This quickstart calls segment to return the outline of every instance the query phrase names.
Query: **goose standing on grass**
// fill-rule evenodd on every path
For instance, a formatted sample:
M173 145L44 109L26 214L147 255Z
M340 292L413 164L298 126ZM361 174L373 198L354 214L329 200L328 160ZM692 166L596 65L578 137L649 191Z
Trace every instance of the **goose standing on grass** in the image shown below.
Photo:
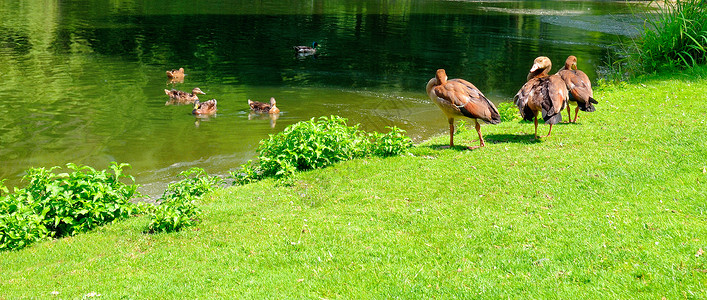
M252 111L256 113L262 113L277 114L281 111L276 106L276 102L274 97L270 97L270 104L265 103L256 101L252 101L248 98L248 103Z
M183 91L181 91L174 89L169 90L165 89L165 93L169 96L170 100L168 100L164 105L179 104L189 104L199 100L197 94L206 94L197 87L192 90L192 93L188 93Z
M217 110L217 101L216 99L212 99L204 102L199 102L199 100L196 100L194 104L194 108L193 109L192 114L197 115L210 115L214 114Z
M317 41L313 42L311 47L309 46L293 46L293 48L295 51L295 53L299 54L308 55L315 54L317 50L316 48L318 45Z
M591 82L586 74L580 70L577 69L577 58L574 56L569 56L566 60L564 66L556 74L560 76L564 81L569 92L569 97L568 104L573 104L576 106L574 120L571 117L570 105L567 105L568 123L574 122L576 123L578 112L580 110L588 112L594 112L595 108L593 104L599 104L593 97Z
M551 125L546 137L551 135L552 125L561 121L561 113L567 103L568 95L568 90L562 78L558 75L548 75L551 66L551 62L549 58L542 56L535 59L533 64L527 77L528 80L517 93L514 98L514 103L519 109L520 113L524 120L534 120L535 128L535 138L538 139L537 130L538 122L537 118L538 112L541 112L545 123Z
M485 146L485 142L482 135L478 118L488 123L497 124L501 122L500 115L494 104L489 100L471 83L463 79L455 79L447 80L447 76L444 69L437 69L435 78L429 80L426 86L426 91L429 96L441 109L448 119L450 132L450 140L449 147L453 147L454 123L454 118L459 117L465 117L473 119L475 123L475 127L479 137L480 145L468 148L473 149Z

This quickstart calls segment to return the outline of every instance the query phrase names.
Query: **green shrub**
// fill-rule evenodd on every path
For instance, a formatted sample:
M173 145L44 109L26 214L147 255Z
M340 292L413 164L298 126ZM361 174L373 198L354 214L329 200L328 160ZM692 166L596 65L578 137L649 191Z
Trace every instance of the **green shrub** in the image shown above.
M0 198L0 251L5 250L21 249L35 242L49 238L49 232L43 221L43 216L35 213L31 208L11 197L8 195Z
M213 190L221 181L218 177L210 176L201 168L192 168L179 174L183 179L177 182L170 184L163 194L158 205L154 207L150 213L150 223L147 228L151 232L172 232L180 230L185 227L195 225L198 221L198 217L200 211L195 202L205 194Z
M124 164L119 165L114 162L110 167L112 174L105 170L97 171L91 167L67 164L67 168L74 172L57 174L53 172L59 167L29 169L23 179L28 181L27 186L1 197L0 215L0 249L19 249L36 241L50 237L59 237L87 231L116 219L126 217L136 211L136 206L129 201L137 192L137 185L127 185L120 181L125 178L135 181L131 176L123 175L123 168L130 165ZM7 193L7 189L3 185L2 192Z
M405 131L396 127L387 127L390 131L387 133L380 133L376 132L368 134L372 137L371 154L382 157L395 156L402 154L409 148L412 146L412 142L410 138L405 135Z
M299 122L287 127L284 131L274 135L270 135L268 139L261 141L258 150L259 154L257 164L250 161L241 167L240 173L231 172L235 184L243 184L269 177L283 178L291 175L298 171L321 168L338 162L371 155L384 156L399 155L412 145L410 138L404 135L404 131L396 127L389 128L390 132L385 134L377 133L367 133L358 129L358 125L347 126L346 119L336 116L331 116Z
M646 20L642 39L638 43L637 55L644 72L649 73L665 68L672 68L677 67L684 68L707 63L707 4L702 0L679 0L675 1L664 1L660 6L658 13L650 16Z
M512 103L514 102L502 102L497 105L501 119L502 122L507 122L511 121L520 120L521 118L519 111L517 106Z

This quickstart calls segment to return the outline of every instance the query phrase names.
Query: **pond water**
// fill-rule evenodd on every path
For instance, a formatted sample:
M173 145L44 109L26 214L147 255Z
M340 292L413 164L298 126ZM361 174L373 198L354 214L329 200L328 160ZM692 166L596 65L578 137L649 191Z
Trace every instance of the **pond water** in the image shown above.
M155 1L27 1L0 2L0 176L9 187L18 185L25 170L31 167L48 167L72 162L104 169L113 161L132 164L130 172L148 195L157 195L180 172L196 165L211 174L225 174L255 156L259 141L295 122L326 115L340 115L368 130L385 131L385 126L401 126L417 141L447 131L445 117L424 93L425 84L438 68L445 68L451 78L462 77L476 84L493 102L509 101L524 82L533 59L541 54L552 58L555 71L569 54L579 57L579 67L595 80L598 66L606 61L617 41L635 36L637 23L625 1L434 1L416 0L378 1L193 1L189 0ZM199 99L218 99L218 113L208 119L191 116L191 106L167 106L164 89L190 90L199 86L206 94ZM282 112L277 120L249 114L248 100L265 101L274 96ZM320 46L317 56L296 57L291 49L295 45L308 45L317 40ZM184 67L187 74L183 83L168 83L165 70Z

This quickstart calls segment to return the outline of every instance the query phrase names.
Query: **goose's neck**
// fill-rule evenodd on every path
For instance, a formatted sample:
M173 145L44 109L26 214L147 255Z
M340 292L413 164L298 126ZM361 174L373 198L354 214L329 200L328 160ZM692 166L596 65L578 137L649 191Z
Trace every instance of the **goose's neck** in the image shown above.
M527 81L528 80L535 78L541 78L549 76L549 69L551 68L546 68L542 69L539 69L533 72L528 73L527 77Z

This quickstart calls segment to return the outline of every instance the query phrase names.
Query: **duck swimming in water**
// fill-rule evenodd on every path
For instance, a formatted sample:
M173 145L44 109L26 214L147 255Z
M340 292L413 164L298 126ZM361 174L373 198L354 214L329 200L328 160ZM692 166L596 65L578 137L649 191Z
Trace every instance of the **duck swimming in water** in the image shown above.
M212 99L204 102L199 102L199 100L196 100L194 104L194 108L193 109L192 114L197 115L210 115L214 114L217 110L217 101L216 99Z
M265 103L256 101L252 101L248 98L248 103L252 111L258 113L263 113L276 114L280 112L279 108L276 107L276 102L274 97L270 97L270 104Z
M307 46L293 46L293 48L295 51L295 53L308 55L315 54L317 50L316 48L318 45L317 41L313 42L311 47Z
M170 100L168 100L164 105L181 104L188 104L193 103L198 100L197 94L206 94L197 87L192 90L192 93L188 93L183 91L181 91L174 89L170 90L164 89L165 93L169 96Z
M184 73L184 68L180 68L177 70L178 69L174 69L166 71L166 74L168 78L173 79L183 79L185 74Z

